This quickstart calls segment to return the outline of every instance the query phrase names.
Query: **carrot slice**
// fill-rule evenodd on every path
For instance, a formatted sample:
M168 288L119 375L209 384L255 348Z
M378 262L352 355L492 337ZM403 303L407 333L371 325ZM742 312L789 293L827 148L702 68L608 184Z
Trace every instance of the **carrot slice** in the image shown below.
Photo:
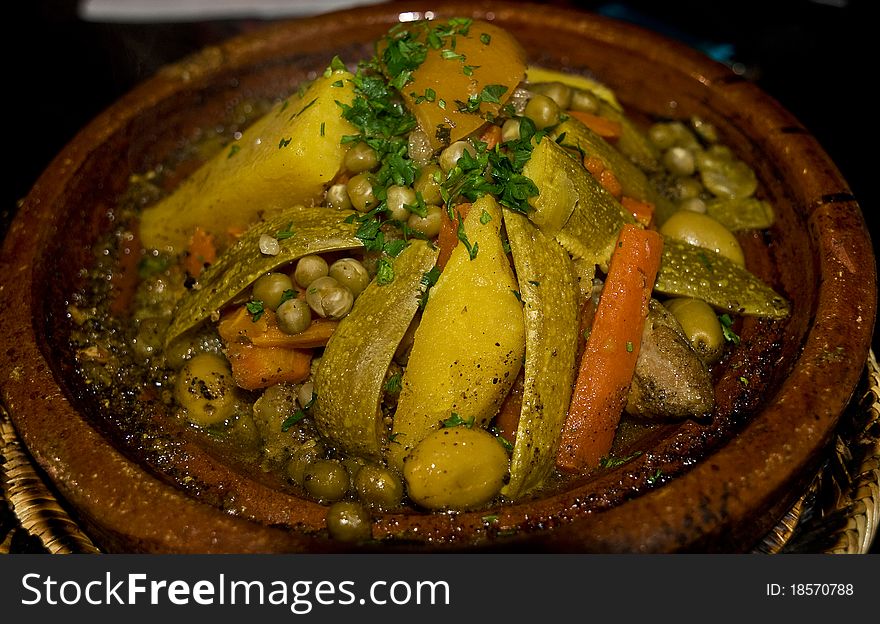
M597 466L601 458L610 451L617 426L626 401L640 347L640 340L654 283L659 267L663 243L662 238L657 232L626 223L620 233L586 347L582 357L569 411L564 425L557 458L557 467L564 472L583 472Z
M207 265L211 264L216 261L217 256L216 247L212 236L197 226L189 241L184 261L184 267L189 274L194 277L198 277Z
M590 113L571 110L567 110L566 114L580 121L591 130L607 141L613 142L619 139L622 134L622 124L615 120Z
M479 138L480 141L486 143L486 150L493 150L497 144L501 143L502 135L502 130L500 126L493 124L489 124L482 132Z
M623 196L620 200L621 204L626 211L634 216L643 226L648 227L652 226L655 211L655 207L653 203L647 201L643 201L629 196Z
M453 214L458 213L458 218L450 219L447 211L443 209L442 214L441 228L438 237L437 244L439 248L439 253L437 263L437 267L442 270L459 241L458 234L458 229L459 223L464 221L471 207L471 203L463 203L456 205L453 209Z
M296 383L307 379L310 372L311 350L292 349L273 347L259 347L249 344L234 342L227 346L226 354L231 366L233 379L238 386L247 390L254 390L285 382Z
M325 346L338 325L338 321L321 318L313 319L311 325L305 330L297 334L287 334L279 328L276 314L270 310L265 310L255 322L244 305L226 313L222 316L218 326L219 335L227 345L236 342L245 342L260 347L301 348L301 349Z

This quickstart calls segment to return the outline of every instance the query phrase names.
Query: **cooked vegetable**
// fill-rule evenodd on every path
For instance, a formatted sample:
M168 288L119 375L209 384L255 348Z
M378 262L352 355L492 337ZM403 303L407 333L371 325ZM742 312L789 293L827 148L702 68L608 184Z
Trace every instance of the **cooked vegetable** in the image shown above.
M739 266L745 266L744 254L740 245L733 234L716 220L709 216L689 211L678 211L671 216L661 226L659 231L665 237L688 243L695 246L711 250L725 257Z
M275 347L259 347L252 344L233 342L227 346L226 355L232 369L232 376L237 386L247 390L254 390L271 386L281 383L294 383L302 381L309 376L312 354L310 350Z
M662 262L655 286L655 292L670 296L684 296L700 299L718 309L734 313L778 319L786 318L790 310L788 302L771 288L752 274L727 258L713 251L673 239L665 239Z
M613 142L619 140L622 134L622 125L617 121L588 112L571 110L567 114L571 117L577 120L597 135L606 141Z
M575 384L571 404L563 429L557 460L557 467L568 472L582 472L598 466L600 459L610 451L616 429L624 406L635 368L654 281L659 267L663 240L657 233L628 224L623 227L617 243Z
M350 291L328 275L313 281L306 290L306 300L310 307L319 317L339 320L348 314L354 302L354 297Z
M414 503L428 509L468 509L482 505L497 495L501 489L508 471L508 455L501 443L491 434L484 430L461 425L435 430L423 439L406 458L403 469L408 495Z
M404 496L404 483L399 475L391 469L374 464L368 464L359 469L354 479L354 486L360 501L369 506L384 510L392 509L400 505Z
M765 229L771 227L774 221L774 212L771 204L765 201L754 198L736 199L725 199L717 198L705 203L706 213L721 223L728 229L735 232L743 230L756 229Z
M338 501L329 506L327 517L327 529L332 538L346 542L358 542L368 540L371 536L371 517L365 508L357 502L349 501Z
M553 469L556 450L570 400L575 371L578 334L578 289L568 255L558 243L544 234L523 215L507 210L504 219L518 278L524 313L526 339L524 385L510 468L510 480L503 490L505 496L515 499L542 483Z
M463 236L470 244L457 246L432 290L417 330L405 373L393 425L393 441L388 452L391 465L399 469L406 455L424 438L454 412L473 419L477 426L483 426L494 417L521 368L525 345L522 305L517 297L518 285L508 262L500 236L501 211L494 199L487 195L475 202L463 224ZM484 212L490 216L488 220L481 218Z
M351 312L340 324L326 347L315 377L316 401L312 409L316 424L323 435L343 449L354 454L379 458L387 436L382 419L380 404L386 372L397 348L418 308L424 274L430 270L436 259L436 251L422 241L414 241L393 260L394 280L381 286L374 280L358 298Z
M222 356L204 352L189 359L178 374L175 389L175 395L180 405L184 408L187 419L196 424L203 426L219 424L233 415L236 404L236 397L230 369L228 364Z
M343 464L335 460L317 460L308 465L304 471L303 486L309 494L322 502L334 502L342 499L349 490L350 482L349 474Z
M274 272L270 272L258 278L254 283L252 287L252 300L261 301L266 309L276 310L287 292L292 292L293 284L289 276L283 273Z
M280 304L276 310L277 321L279 329L286 334L293 335L301 334L311 327L312 323L312 317L309 304L304 300L299 298L288 299Z
M408 109L412 111L434 150L463 138L482 126L487 115L496 115L525 75L525 56L520 44L505 30L484 21L459 20L437 25L430 22L399 32L380 42L378 52L383 69L392 82L402 82L399 89Z
M530 219L547 235L554 236L573 257L582 259L606 267L623 224L635 222L633 216L625 212L618 202L589 174L579 162L569 156L564 149L551 140L544 140L534 148L531 158L523 169L523 174L533 180L540 193L529 201L535 210L529 214Z
M701 300L684 297L670 299L663 304L675 317L685 335L699 356L708 363L713 363L719 359L723 352L725 342L721 324L716 313L708 304Z
M355 298L360 295L370 282L370 277L367 271L361 262L353 258L343 258L336 261L329 267L328 276L336 280L336 282L347 289Z
M305 330L295 334L287 333L281 328L277 314L265 309L256 321L245 305L226 311L221 317L217 328L220 336L225 343L240 342L262 347L298 348L304 349L325 346L339 322L327 319L314 319ZM292 301L304 301L300 299Z
M227 231L247 228L262 215L270 216L297 204L306 204L320 199L326 186L340 169L347 149L341 142L342 137L354 133L356 129L339 115L337 101L348 103L354 98L350 73L341 70L317 78L301 97L290 97L244 131L240 139L227 149L217 154L165 199L144 211L139 226L144 247L179 253L197 226L213 236L227 236Z
M303 256L328 251L359 248L363 242L355 236L358 225L344 222L347 213L332 211L320 208L295 207L250 228L235 245L222 254L212 266L203 273L198 282L199 287L181 300L166 334L166 345L219 310L263 274ZM293 235L280 240L280 253L271 257L261 254L258 246L260 237L264 234L276 235L280 231L293 231Z

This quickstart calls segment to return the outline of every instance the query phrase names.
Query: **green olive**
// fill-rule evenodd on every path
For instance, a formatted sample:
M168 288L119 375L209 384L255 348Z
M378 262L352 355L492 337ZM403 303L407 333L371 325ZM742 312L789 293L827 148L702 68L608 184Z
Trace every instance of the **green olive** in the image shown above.
M397 473L388 468L374 464L366 464L358 470L354 478L354 486L360 501L369 506L385 510L394 508L400 505L404 494L404 488L402 480Z
M362 542L370 539L372 534L371 527L371 518L369 513L361 504L351 501L340 501L329 506L326 519L327 527L330 536L334 539L346 542Z
M707 213L707 207L705 202L699 197L692 197L682 201L678 205L680 210L688 211L703 214Z
M443 171L448 172L452 170L456 165L458 161L463 155L466 152L472 156L476 155L472 145L466 141L461 140L453 143L442 151L439 158L439 164Z
M262 301L265 308L275 310L279 306L286 291L292 291L293 285L291 278L284 273L270 272L259 277L254 283L252 287L252 299Z
M297 263L293 277L297 284L302 288L306 288L317 279L328 275L329 268L327 262L320 256L314 254L303 256Z
M546 96L553 100L561 110L570 110L573 97L572 87L555 80L554 82L538 83L529 86L530 91Z
M716 362L722 355L724 347L724 340L722 327L715 310L708 304L701 300L690 298L674 298L663 303L678 321L689 341L697 353L705 362L710 363Z
M286 334L298 334L306 330L311 324L311 310L309 304L303 299L295 297L287 300L280 304L276 310L277 320L279 328Z
M741 266L745 264L742 248L733 234L718 221L707 215L687 210L679 210L671 215L663 224L659 230L662 235L715 251Z
M599 100L594 94L587 90L577 89L573 91L570 107L573 110L581 112L596 113L599 109Z
M359 173L351 178L347 184L347 189L352 206L359 212L368 212L377 206L379 202L375 195L373 187L373 177L368 173Z
M203 426L208 426L220 423L231 417L235 409L236 397L230 368L226 359L218 354L204 353L192 357L182 368L178 375L175 387L175 394L179 403L186 411L186 416L191 422Z
M329 187L325 195L325 203L328 208L339 210L348 210L352 208L352 204L348 194L347 185L343 183L339 183Z
M445 178L442 170L438 164L429 164L419 170L413 186L415 192L420 193L425 203L438 205L443 201L440 192L440 184Z
M416 192L411 187L396 185L392 185L387 190L386 205L389 217L394 220L405 222L408 218L410 214L410 210L407 206L414 206L417 202Z
M458 426L434 431L422 440L406 457L404 463L404 476L409 497L415 503L428 509L440 509L463 510L477 507L489 501L500 492L509 469L508 454L493 435L482 429Z
M313 462L306 467L303 474L303 486L308 493L321 502L332 502L340 500L346 495L350 486L350 481L348 472L340 461L319 459Z
M351 173L357 174L372 170L378 166L379 162L378 154L375 149L363 142L358 142L350 147L346 153L343 162L345 169Z
M366 269L361 262L353 258L341 258L329 266L328 276L333 278L341 285L348 289L354 298L358 297L368 285L370 281L370 277Z
M306 290L306 300L313 311L321 317L339 320L349 313L352 307L354 298L351 292L331 277L325 276L313 281Z
M433 238L438 235L441 227L442 219L442 207L435 205L429 205L427 208L426 216L422 217L415 213L411 214L407 222L410 229L416 232L420 233L429 238Z
M306 441L296 448L292 450L288 461L285 468L288 477L295 483L299 485L303 485L306 469L313 463L321 459L325 452L323 445L318 439L314 438Z
M532 96L526 105L524 115L533 121L537 129L541 130L559 123L560 111L559 107L556 102L549 97L541 94L537 94Z

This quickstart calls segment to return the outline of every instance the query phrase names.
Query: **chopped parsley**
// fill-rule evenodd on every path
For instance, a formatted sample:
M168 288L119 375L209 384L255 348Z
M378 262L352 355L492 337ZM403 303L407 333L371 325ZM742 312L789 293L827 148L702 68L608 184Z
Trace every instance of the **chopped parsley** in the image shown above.
M306 417L308 411L314 403L317 397L317 396L313 391L311 398L302 408L298 409L291 415L286 418L281 424L281 431L284 432L288 431L292 426L301 421Z
M735 345L739 345L741 341L740 337L732 330L733 320L728 314L723 314L718 317L722 327L722 332L725 340L734 344Z
M239 144L232 144L226 158L230 158L236 154L240 151L241 147Z
M292 141L292 137L288 137L290 138L281 138L278 145L278 149L281 149L288 146L291 142Z
M285 289L282 294L279 304L279 306L287 301L297 298L297 292L292 289Z
M636 451L636 452L628 456L620 458L614 457L610 455L601 458L599 464L601 468L615 468L624 464L641 455L641 451Z
M257 322L261 318L265 311L264 307L264 303L260 300L252 300L246 303L246 308L248 312L252 315L252 322Z
M450 417L442 421L443 428L450 428L458 426L463 426L470 428L474 425L475 421L474 415L467 418L462 418L457 412L452 412Z
M419 308L424 309L427 303L430 288L436 284L441 272L439 268L435 266L424 274L420 281L421 286L424 288L419 304Z
M295 233L292 228L293 222L290 222L284 230L279 230L274 237L278 240L284 240L293 237Z
M389 377L389 378L384 385L384 389L386 393L393 394L399 394L402 389L402 376L399 372Z
M484 225L491 221L491 215L484 209L483 209L480 216L479 220L482 225Z
M480 37L479 37L481 42L485 45L489 45L491 41L491 37L492 36L487 33L481 33Z
M376 277L377 283L379 286L390 284L394 279L394 272L392 262L386 257L382 257L378 259L377 268L377 273Z
M627 341L626 344L626 351L630 353L634 352L634 346L632 341Z
M472 244L469 240L464 227L464 220L459 212L457 214L458 225L457 230L457 237L467 250L470 260L474 260L476 258L478 251L478 245L477 241Z

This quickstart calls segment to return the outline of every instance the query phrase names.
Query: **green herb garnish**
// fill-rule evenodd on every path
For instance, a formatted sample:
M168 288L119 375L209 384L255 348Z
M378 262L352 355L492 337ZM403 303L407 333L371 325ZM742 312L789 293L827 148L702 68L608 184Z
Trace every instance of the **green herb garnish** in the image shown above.
M264 303L260 300L252 300L246 303L246 308L248 312L252 315L252 322L257 322L261 318L265 311L264 307Z

